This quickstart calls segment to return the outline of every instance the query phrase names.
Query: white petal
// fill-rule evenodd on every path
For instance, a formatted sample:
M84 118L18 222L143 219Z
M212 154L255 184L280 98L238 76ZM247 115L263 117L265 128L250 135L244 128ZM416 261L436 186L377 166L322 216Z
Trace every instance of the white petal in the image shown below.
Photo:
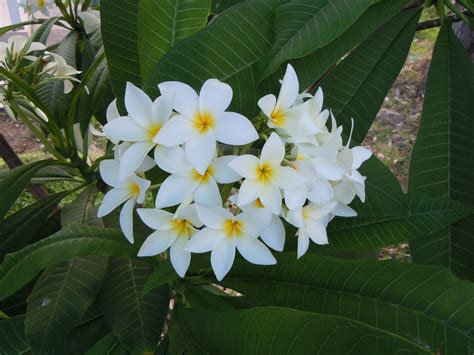
M234 219L234 216L227 210L221 207L210 205L196 205L197 215L198 213L199 218L204 225L211 228L218 230L223 228L225 221L230 219Z
M170 175L162 184L158 192L156 199L156 207L161 208L172 206L176 205L180 203L188 197L193 194L199 183L195 181L190 177L186 176Z
M352 168L354 169L358 169L362 164L364 162L370 158L372 154L372 152L366 148L360 146L356 146L351 149L353 154L353 164Z
M116 161L111 159L107 159L100 162L99 168L101 177L107 185L114 187L118 187L123 185L122 184L119 179L118 172L119 174L119 163Z
M170 252L170 256L171 262L175 270L180 277L184 277L189 267L191 259L191 253L183 249L188 241L187 238L180 237L171 245Z
M212 250L211 257L211 265L216 277L220 282L224 277L230 270L234 261L235 255L235 242L233 238L226 238L215 248Z
M132 243L134 242L133 231L133 211L136 201L134 198L127 200L123 206L120 212L119 221L120 226L122 231L129 242Z
M212 164L215 170L213 176L218 183L222 184L226 184L235 182L239 180L241 176L234 171L229 165L230 162L237 158L235 155L224 156L220 157Z
M357 216L357 212L353 209L352 208L341 203L338 203L330 213L336 216L347 217L353 217Z
M292 189L300 186L305 185L306 182L304 177L297 171L289 167L277 167L273 176L272 175L272 179L276 186L283 189Z
M173 147L184 143L191 139L196 133L192 125L192 121L180 115L176 115L169 120L159 131L153 140L155 143L169 147Z
M229 167L241 176L247 178L253 179L257 177L257 172L260 166L260 160L256 157L252 155L247 154L237 157L229 162Z
M337 204L337 202L333 201L330 202L322 205L312 204L310 204L304 207L304 211L305 215L311 218L316 220L321 218L329 214L334 208Z
M139 192L137 197L136 195L137 203L141 204L144 202L145 198L146 191L147 191L151 184L151 181L149 180L144 179L134 175L125 181L130 181L138 185L139 187Z
M244 233L249 236L254 237L258 237L262 232L269 224L271 220L272 216L271 210L267 208L260 208L260 209L248 211L243 212L236 217L236 219L242 221Z
M282 197L279 189L273 185L267 183L264 187L260 196L261 201L264 206L270 208L274 214L279 215L281 211Z
M142 245L137 255L141 257L149 256L153 256L161 253L168 249L173 243L177 238L176 234L169 231L155 231L148 237Z
M276 104L276 98L273 94L269 94L259 99L258 104L259 107L265 115L269 118L270 118L272 113L275 108Z
M74 86L72 82L69 80L64 80L64 94L68 94L69 93L73 90Z
M261 234L261 238L268 246L277 251L283 251L284 247L285 239L285 229L283 223L279 217L275 215L272 215L271 221Z
M215 155L216 149L216 142L215 137L212 131L208 131L207 133L203 134L197 134L190 140L185 144L185 150L186 158L194 168L202 175L205 173L208 167L213 159Z
M316 172L326 179L334 181L340 180L344 176L345 172L344 168L338 163L322 157L313 158L313 162Z
M218 206L222 206L222 201L219 189L215 181L212 177L206 182L202 182L197 188L194 193L194 199L196 203L200 204Z
M151 110L152 102L150 98L141 90L131 83L127 82L126 86L125 97L125 106L129 114L136 123L145 128L148 126L151 119Z
M298 237L297 248L297 257L298 259L306 253L308 249L309 245L309 237L307 234L303 233L299 233Z
M214 249L219 244L225 240L226 238L222 230L217 230L209 228L204 228L194 235L186 245L185 250L195 253L204 253Z
M250 237L245 237L243 238L237 238L236 241L237 248L240 254L248 261L254 264L263 265L271 265L276 264L276 260L268 248L261 242L258 239Z
M107 122L109 122L116 118L117 118L121 116L118 109L117 104L117 99L114 99L109 105L106 112L106 116Z
M264 186L259 180L255 179L245 179L242 183L239 191L238 200L238 205L245 205L255 201L262 193Z
M195 114L199 112L199 98L195 90L188 85L180 82L174 81L170 81L168 82L164 82L158 85L159 88L162 95L174 95L175 99L174 105L174 109L181 114L189 118L193 118Z
M317 178L313 183L313 187L308 194L308 199L313 202L319 204L323 204L329 202L334 196L333 189L331 185L327 180L322 178Z
M292 189L284 189L285 205L290 209L295 209L299 208L303 206L306 200L307 196L307 189L305 184L304 184Z
M137 124L129 117L118 117L109 122L103 127L103 131L106 136L112 139L117 140L136 142L139 141L145 141L149 140L147 131Z
M172 112L175 99L174 95L163 95L157 98L153 103L151 107L151 121L155 123L161 123L163 126L170 119Z
M181 219L185 219L191 222L195 227L199 228L203 226L203 224L199 218L195 204L193 204L187 206L183 208L178 212L177 210L176 214L177 218Z
M44 50L46 49L45 45L41 43L37 42L32 42L30 46L26 52L27 53L29 53L33 51Z
M144 160L148 153L155 145L153 142L146 141L144 142L137 142L130 146L123 154L120 160L120 164L119 177L122 182L125 179L129 176L135 173L135 172L140 166Z
M185 154L184 149L179 146L172 147L156 146L154 153L155 160L159 168L171 174L188 174L192 172L192 167L186 158Z
M216 79L208 79L203 85L200 92L199 97L200 112L207 112L215 116L216 116L222 113L227 109L231 102L233 94L232 89L229 85L220 81Z
M130 198L130 193L127 189L117 188L113 188L105 194L102 202L98 210L98 217L100 218L108 214L128 199Z
M286 216L286 219L288 222L296 227L300 228L304 227L304 226L303 208L299 208L294 210L289 210Z
M158 230L167 230L172 229L171 222L173 218L173 214L169 212L159 209L152 209L138 208L137 212L143 222L148 226L153 229Z
M257 131L249 120L244 116L240 114L232 112L225 112L218 115L215 131L216 139L220 142L231 145L244 145L253 142L259 138Z
M144 160L143 161L140 165L135 171L138 174L146 172L150 170L156 166L156 164L154 160L148 156L145 156Z
M306 224L307 230L310 238L317 244L321 245L328 244L328 240L327 235L326 228L325 224L320 221L314 220L309 220Z
M282 83L276 106L281 109L286 109L292 106L299 94L299 84L297 76L295 71L292 66L288 64Z
M280 165L283 159L285 154L285 150L284 145L280 138L276 133L272 133L269 138L264 145L262 149L261 157L260 159L262 163L267 163L271 165L271 166Z

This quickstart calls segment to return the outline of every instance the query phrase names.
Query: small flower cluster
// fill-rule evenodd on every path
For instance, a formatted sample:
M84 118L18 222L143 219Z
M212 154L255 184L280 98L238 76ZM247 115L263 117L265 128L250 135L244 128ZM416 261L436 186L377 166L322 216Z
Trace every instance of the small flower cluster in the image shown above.
M49 14L48 7L54 4L56 0L17 0L18 5L24 9L25 13L33 15L34 14L39 11L44 15L49 16Z
M365 196L365 178L357 170L371 155L370 151L361 147L349 148L349 141L344 145L341 136L342 130L328 110L323 110L323 94L320 88L315 95L299 94L299 83L294 69L288 65L278 98L269 94L257 102L266 118L271 134L256 155L247 154L250 144L258 140L259 135L250 120L238 113L228 111L233 94L230 86L215 79L206 80L199 93L182 82L165 82L158 85L161 95L154 102L142 91L130 83L126 87L125 104L128 116L120 116L114 101L110 106L103 132L115 145L115 158L100 162L101 178L113 188L106 193L98 212L100 218L121 205L120 224L126 238L133 244L133 211L136 204L142 204L152 183L139 175L157 166L167 176L161 184L151 186L158 188L154 209L140 208L136 211L144 223L154 230L141 247L138 256L152 256L169 250L170 260L177 273L183 277L189 267L192 253L211 252L211 264L217 279L221 280L228 272L233 264L236 249L248 262L267 266L276 262L268 247L282 252L285 241L284 219L297 228L299 258L308 250L310 240L318 244L328 244L326 226L334 216L355 216L356 212L347 205L357 196L364 202ZM326 122L331 117L331 131L326 126ZM223 154L233 149L233 155ZM172 213L169 208L177 205Z

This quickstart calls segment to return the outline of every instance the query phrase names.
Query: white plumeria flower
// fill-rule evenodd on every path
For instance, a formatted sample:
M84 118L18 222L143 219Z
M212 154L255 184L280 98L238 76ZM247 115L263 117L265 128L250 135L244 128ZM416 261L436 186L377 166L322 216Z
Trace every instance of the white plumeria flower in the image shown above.
M139 177L135 175L131 175L122 181L118 179L118 175L120 167L118 161L109 159L111 160L103 160L100 164L100 174L105 183L113 188L106 193L98 211L98 217L100 218L108 214L125 202L121 210L119 220L122 231L131 244L134 242L133 231L133 210L136 203L142 204L145 199L145 194L150 185L150 181Z
M273 94L269 94L263 97L258 101L258 105L262 111L268 118L268 126L272 128L283 129L287 131L294 129L298 118L301 113L294 108L302 101L299 98L299 82L294 68L288 63L285 74L281 83L281 88L277 99Z
M108 123L104 126L103 131L114 143L119 141L130 142L130 146L121 158L120 171L119 175L120 179L125 179L137 169L152 149L155 148L155 155L159 155L165 157L168 155L168 148L161 146L157 146L154 139L158 133L169 120L171 116L174 97L171 95L165 95L158 97L154 102L141 90L132 84L127 82L125 94L125 106L129 115L121 117L113 117L119 113L114 106L109 107L107 114Z
M235 257L235 248L237 248L240 254L247 260L252 263L262 265L271 265L276 263L275 259L268 248L264 244L258 240L258 237L268 224L271 218L271 212L267 209L261 209L257 211L245 212L235 216L222 207L199 205L196 206L199 218L206 227L197 233L188 243L186 250L197 253L202 253L211 251L211 265L218 280L222 280L231 268Z
M281 210L282 198L280 189L293 189L305 183L304 179L298 172L291 168L281 166L285 153L285 148L281 139L273 132L262 148L260 159L252 155L246 155L240 156L231 161L229 166L239 174L245 178L239 190L238 205L245 205L259 199L265 207L270 207L275 215L279 215Z
M200 174L204 174L216 152L216 141L231 145L245 145L258 139L258 134L249 120L241 114L226 111L231 102L233 94L232 89L229 85L221 82L216 79L209 79L203 84L199 95L189 86L180 82L165 82L158 85L162 95L175 95L174 109L180 114L173 117L158 134L154 141L159 144L170 147L185 144L185 151L187 159Z
M114 147L114 160L116 160L120 165L123 161L122 157L124 156L124 155L132 145L132 143L128 142L124 142L119 144ZM135 169L134 173L138 174L146 172L156 166L155 160L148 156L146 156L144 160L141 163L139 167Z
M239 180L240 176L233 171L229 166L229 162L237 157L232 155L219 157L211 162L208 166L204 174L199 173L191 164L186 157L184 149L179 147L169 148L167 156L155 155L155 159L158 166L163 170L171 174L162 184L157 194L156 201L156 206L162 208L177 205L192 196L196 203L221 206L222 204L220 193L217 183L224 184L232 183Z
M332 201L323 205L310 204L295 210L289 210L286 217L288 222L298 228L296 235L298 236L297 257L299 258L305 254L308 249L310 239L317 244L323 245L328 243L326 228L329 221L329 214L336 206L338 202Z
M48 16L49 14L47 7L48 6L53 4L56 2L53 0L18 0L17 2L19 6L23 7L26 13L34 14L38 11L42 12L44 15Z
M67 64L66 60L61 56L57 54L49 52L48 51L46 59L52 60L46 64L41 73L46 73L56 78L64 80L64 93L67 94L72 91L73 87L72 81L81 82L73 76L82 73L71 66Z
M30 42L27 37L20 35L16 35L9 37L7 42L0 42L0 63L5 62L8 57L13 61L15 61L22 57L31 60L36 60L36 57L30 56L25 56L25 55L34 51L45 50L46 48L42 43L36 42Z
M179 276L184 277L191 261L191 252L184 250L190 238L198 231L194 228L203 226L197 215L195 205L189 205L181 209L178 209L175 214L159 209L136 209L143 222L151 228L155 230L145 241L138 252L138 257L151 256L159 254L170 248L170 259L173 266Z

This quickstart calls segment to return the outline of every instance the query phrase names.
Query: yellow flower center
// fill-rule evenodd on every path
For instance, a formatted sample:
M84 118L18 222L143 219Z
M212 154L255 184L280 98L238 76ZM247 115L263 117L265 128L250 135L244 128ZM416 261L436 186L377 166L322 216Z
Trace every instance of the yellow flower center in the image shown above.
M132 195L138 195L140 191L140 188L138 184L134 182L131 182L128 187L131 194Z
M179 236L184 236L188 237L192 235L193 229L192 223L189 221L185 219L175 219L171 221L172 227L172 229L175 234Z
M215 128L215 119L210 113L206 112L202 112L200 113L199 113L195 116L193 121L194 127L198 132L203 134L210 130L211 129Z
M160 130L162 126L161 124L156 123L151 125L150 125L147 130L148 137L151 141L157 135Z
M42 8L43 7L45 6L45 0L38 0L38 7Z
M192 176L193 180L197 181L201 183L207 183L209 180L213 175L215 171L214 167L210 165L207 169L205 173L202 176L197 170L193 169L192 172Z
M226 220L224 223L224 227L223 229L225 234L229 237L238 237L243 235L243 222L238 220Z
M265 207L261 201L260 198L257 198L256 202L255 200L255 206L258 208L263 208Z
M283 126L285 122L287 117L284 111L283 112L280 108L276 108L272 111L271 116L271 120L274 125L278 127L279 127Z
M267 180L271 178L273 174L273 168L267 163L261 163L259 167L257 167L256 172L256 178L260 180L260 182L265 183L266 181Z

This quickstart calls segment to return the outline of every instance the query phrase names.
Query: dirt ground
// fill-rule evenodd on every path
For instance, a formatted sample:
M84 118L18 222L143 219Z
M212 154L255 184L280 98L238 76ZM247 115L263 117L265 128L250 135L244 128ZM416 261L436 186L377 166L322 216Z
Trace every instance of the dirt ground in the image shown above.
M8 115L4 112L0 111L0 133L4 136L7 141L12 147L17 154L28 152L32 152L36 151L41 150L42 146L32 135L30 131L22 122L18 121L14 121L8 117Z

